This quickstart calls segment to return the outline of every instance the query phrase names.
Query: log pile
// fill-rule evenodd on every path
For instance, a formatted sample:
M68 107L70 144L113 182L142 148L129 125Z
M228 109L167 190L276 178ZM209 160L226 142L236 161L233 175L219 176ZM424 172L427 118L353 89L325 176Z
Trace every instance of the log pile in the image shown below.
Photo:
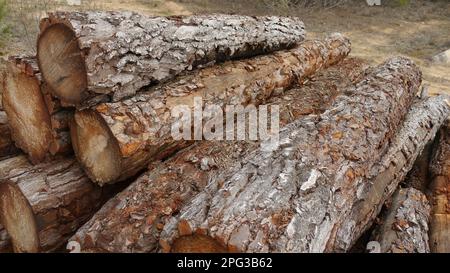
M386 192L386 186L378 192L365 185L383 186L384 179L379 183L367 183L373 167L374 172L381 171L376 165L385 152L389 161L383 163L387 168L393 159L390 154L399 150L405 161L415 161L409 156L418 156L415 152L408 154L406 150L415 139L410 136L405 141L402 129L413 135L421 130L410 131L410 126L427 128L425 135L431 137L438 127L449 114L449 106L442 100L426 102L428 107L418 107L426 112L417 111L422 120L416 118L412 112L404 121L405 129L399 127L412 103L420 83L420 71L411 61L401 58L393 58L375 69L352 89L352 97L343 97L317 119L312 118L292 123L280 137L279 149L267 152L262 148L256 150L234 167L227 171L216 181L210 182L207 188L182 209L179 214L165 226L161 236L164 244L183 252L193 247L206 247L210 244L220 244L230 251L268 252L316 252L345 250L353 236L358 236L359 225L352 209L362 203L360 198L370 194L372 198L362 199L364 205ZM201 233L203 246L195 246L197 240L189 240L187 245L184 238ZM375 179L386 173L382 172L373 174ZM363 220L372 217L368 215L361 215ZM365 210L358 210L357 217Z
M442 126L450 113L449 98L444 96L418 97L422 78L420 68L407 58L394 56L378 66L370 66L363 60L350 57L351 43L345 36L335 33L320 39L306 39L304 24L298 18L227 15L198 15L179 17L150 17L130 12L53 12L41 21L36 57L10 56L1 73L2 105L0 115L0 252L54 252L66 249L88 252L347 252L371 230L370 240L378 244L381 252L449 252L448 195L450 182L449 161L450 125ZM188 138L175 137L173 129L177 126L188 132ZM259 128L258 135L246 131L252 122ZM175 111L180 105L189 114L188 118ZM271 138L263 140L261 131L265 127ZM207 129L219 139L206 138ZM250 108L260 120L252 120ZM257 106L268 106L270 113Z
M204 104L213 104L223 108L227 105L235 106L251 104L257 106L270 97L274 90L280 91L302 81L320 68L327 67L345 58L350 51L350 44L347 38L337 34L329 37L323 41L317 40L307 41L294 49L275 53L269 56L257 57L247 61L238 61L203 69L197 73L180 78L173 82L143 92L132 98L117 102L100 104L92 108L76 112L71 127L71 134L75 153L91 179L100 185L117 182L133 176L151 162L166 157L170 151L175 151L185 146L184 142L173 140L171 133L171 125L181 120L170 113L176 105L186 105L191 111L195 110L195 98L200 98ZM205 123L214 118L203 116L202 122Z
M108 202L92 219L81 228L71 240L79 243L83 251L134 252L147 252L154 251L159 248L159 238L161 230L168 220L180 210L187 201L197 194L207 186L208 182L217 177L219 173L228 169L241 157L256 149L259 144L255 142L243 141L202 141L164 162L154 165L151 170L140 177L130 186ZM361 67L365 64L360 61L349 59L335 66L318 73L314 81L302 87L289 90L281 97L275 97L267 102L273 105L279 105L281 113L289 113L280 117L280 124L284 125L311 114L318 114L328 107L342 91L345 86L354 84L362 75ZM120 230L127 230L119 236L115 236ZM127 206L127 211L123 210L122 206ZM345 75L354 75L350 79Z

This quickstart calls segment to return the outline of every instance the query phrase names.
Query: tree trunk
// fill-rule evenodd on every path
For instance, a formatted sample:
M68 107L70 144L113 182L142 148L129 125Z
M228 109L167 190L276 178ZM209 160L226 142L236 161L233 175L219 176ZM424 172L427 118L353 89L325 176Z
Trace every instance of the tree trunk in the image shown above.
M395 57L374 69L354 87L350 88L351 97L342 97L335 102L330 110L319 116L300 120L291 124L281 133L278 147L274 149L266 149L262 147L244 158L234 166L215 179L185 207L180 212L179 217L175 217L165 226L161 235L161 241L166 247L165 251L185 252L195 247L203 248L210 244L221 244L230 251L249 252L317 252L332 251L334 247L334 240L340 226L351 219L347 218L359 196L361 187L366 183L365 177L386 151L411 104L421 82L421 72L409 59ZM193 234L202 234L202 240L188 240L189 244L184 243Z
M0 177L5 180L0 187L0 218L5 229L0 228L0 247L8 244L8 236L4 236L6 232L12 237L12 242L15 251L24 252L51 251L61 247L77 228L81 226L100 206L105 201L105 196L109 196L111 189L98 187L90 181L73 158L56 158L52 161L32 166L24 156L18 156L0 162Z
M298 47L289 51L278 52L268 56L263 56L248 60L230 62L223 65L204 69L168 84L151 89L130 99L115 103L104 103L90 109L77 112L71 125L71 136L75 153L91 179L100 185L120 181L135 174L153 160L163 157L187 145L185 141L172 139L171 130L174 124L183 123L185 116L173 115L175 107L186 106L189 115L197 109L202 109L202 105L196 105L196 99L201 99L204 105L214 105L224 110L226 106L253 106L261 104L275 91L281 91L305 79L321 68L327 67L344 59L350 51L350 41L338 33L322 41L316 40L304 42ZM221 111L221 116L201 117L204 124L224 117Z
M36 164L42 161L50 155L71 151L69 138L65 138L66 143L62 144L62 135L68 135L68 119L70 111L50 104L52 111L49 111L46 103L49 102L49 98L46 84L42 82L35 59L30 57L18 57L14 56L10 58L4 77L3 106L8 117L12 138L17 146L29 155L30 161ZM65 121L61 120L64 117Z
M305 35L303 22L296 18L270 17L252 17L236 15L199 15L183 17L150 17L128 12L56 12L41 21L41 33L38 40L38 59L43 76L56 96L66 103L78 106L89 105L105 98L116 101L135 94L140 88L170 79L184 71L212 62L244 57L292 47L303 40Z
M150 170L142 176L125 190L113 198L81 228L77 232L69 241L75 241L79 243L82 251L109 252L153 252L158 250L160 231L172 215L176 215L181 208L207 185L208 181L227 169L248 152L257 148L259 144L255 141L239 141L202 141L180 152L170 159L162 163L154 164ZM361 77L366 66L361 60L349 58L338 64L318 73L315 78L308 82L303 86L286 91L282 96L272 97L267 103L271 105L280 105L280 124L284 125L309 114L319 114L327 109L344 89L355 82Z
M430 165L430 170L433 178L431 186L431 196L432 210L430 228L430 247L432 252L437 253L450 253L450 120L447 120L446 124L440 131L437 149L434 154L433 159Z
M381 219L382 223L374 231L371 239L380 243L380 253L429 253L430 251L428 235L430 215L430 205L425 195L419 190L412 188L398 189L394 195L389 207Z

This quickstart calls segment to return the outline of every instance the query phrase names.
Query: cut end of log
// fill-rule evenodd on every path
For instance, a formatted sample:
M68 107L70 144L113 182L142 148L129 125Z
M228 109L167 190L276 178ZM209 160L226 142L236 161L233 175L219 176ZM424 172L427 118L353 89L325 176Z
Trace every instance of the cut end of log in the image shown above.
M121 165L120 147L102 117L96 112L89 110L85 110L76 113L70 125L71 137L75 153L78 159L82 164L89 177L100 185L116 180L120 175Z
M6 113L8 117L12 138L15 141L16 145L28 154L32 162L36 163L43 160L48 151L49 139L52 139L50 117L45 104L40 88L39 82L36 77L28 75L22 71L14 64L10 63L6 72L4 83L3 104Z
M37 56L41 72L46 82L51 88L52 92L65 103L72 105L76 105L83 99L83 94L87 87L87 75L82 53L79 46L77 37L72 29L65 24L60 23L49 26L40 36L38 40L38 52Z
M39 252L39 238L36 224L33 211L27 199L17 185L9 181L0 182L0 218L5 229L6 229L12 240L14 252L19 253L34 253Z
M199 234L193 234L195 235L182 236L176 239L173 243L171 249L171 253L225 253L229 252L226 247L225 247L218 242L212 238L208 236Z

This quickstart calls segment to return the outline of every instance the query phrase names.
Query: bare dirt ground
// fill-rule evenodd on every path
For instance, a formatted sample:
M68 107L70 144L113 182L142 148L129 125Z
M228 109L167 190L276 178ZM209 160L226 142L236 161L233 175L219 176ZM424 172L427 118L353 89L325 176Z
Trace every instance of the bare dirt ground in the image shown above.
M338 31L347 35L352 41L352 55L368 60L371 64L376 64L393 55L402 55L410 57L420 65L424 74L424 82L430 85L430 93L445 93L450 94L450 64L432 64L429 59L434 55L450 48L450 0L427 1L423 0L411 0L408 5L395 5L393 0L382 0L383 5L378 7L368 7L363 0L348 1L342 5L332 8L312 8L288 7L277 4L268 4L267 0L256 1L244 0L237 1L217 0L181 0L175 1L153 0L98 0L96 1L83 1L82 7L56 6L46 6L45 10L62 9L93 9L116 10L130 10L151 15L182 15L217 12L222 13L235 13L253 15L281 15L298 16L305 22L309 37L322 37L329 33ZM15 53L32 48L35 32L27 30L26 35L33 37L27 39L21 34L12 39L8 48L9 52Z

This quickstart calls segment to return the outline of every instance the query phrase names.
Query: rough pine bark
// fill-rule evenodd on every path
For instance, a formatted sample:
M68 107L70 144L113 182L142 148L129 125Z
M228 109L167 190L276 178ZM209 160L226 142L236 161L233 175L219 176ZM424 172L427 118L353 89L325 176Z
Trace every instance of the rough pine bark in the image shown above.
M432 208L430 228L430 244L431 252L438 253L450 253L450 120L447 120L445 126L439 131L438 146L434 153L432 161L430 165L430 171L432 175L432 180L430 198L432 204Z
M227 169L248 152L257 148L259 144L255 141L234 141L201 141L175 155L170 159L162 163L153 164L150 170L145 173L128 187L105 204L68 242L74 241L80 244L82 252L154 252L159 250L159 236L162 228L171 217L177 214L182 207L205 187L210 179L214 179L219 173ZM303 86L291 89L279 96L271 98L267 103L271 105L278 105L280 109L280 124L284 125L310 114L318 114L325 111L345 88L354 83L364 75L365 63L357 59L349 58L336 65L317 73L314 78L309 81ZM209 251L220 251L224 249L220 246L216 246Z
M400 188L395 193L392 199L387 210L381 218L381 224L376 227L372 235L372 240L376 241L380 243L380 253L429 253L430 251L428 234L429 228L430 212L431 208L429 203L425 194L418 190L413 188Z
M8 65L4 72L3 91L3 106L8 117L12 138L16 145L26 153L31 161L36 164L42 161L50 155L67 152L71 150L70 145L70 139L64 136L68 136L68 118L70 111L61 107L56 107L54 98L50 99L47 85L42 82L35 58L31 57L23 57L13 56L9 58ZM64 117L65 121L60 120ZM64 138L64 142L60 140Z
M450 108L445 97L440 96L426 99L414 104L411 108L395 138L387 151L380 160L369 172L367 181L359 186L357 199L353 205L351 215L339 227L334 240L334 246L329 249L336 251L345 251L351 248L361 234L371 227L373 221L377 216L381 210L384 203L390 198L397 188L400 182L403 181L427 143L434 139L437 131L450 113Z
M209 238L210 243L219 243L230 251L249 252L318 252L331 251L334 246L333 242L340 225L346 221L359 194L359 189L364 183L367 172L379 161L393 139L413 100L421 81L421 72L410 60L400 57L394 57L375 68L361 81L349 90L353 96L339 98L328 111L319 116L300 120L291 124L281 133L279 144L274 150L263 147L251 153L212 182L187 205L165 226L161 235L161 241L172 251L183 252L195 245L195 241L184 245L185 239L195 234L201 234ZM201 244L207 246L209 241L203 238Z
M200 15L181 17L151 17L129 12L112 12L96 11L94 12L61 12L51 13L41 23L41 31L38 41L38 60L44 78L56 96L66 103L78 106L94 103L104 99L116 101L133 95L143 87L170 79L184 71L209 63L254 55L292 47L303 40L305 36L304 23L297 18L273 17L254 17L235 15Z
M216 105L225 110L225 106L237 106L258 105L271 96L274 91L279 92L306 79L320 69L327 67L344 59L350 53L350 43L348 39L339 34L334 34L324 40L313 40L304 42L298 47L288 51L278 52L271 55L256 57L252 59L231 62L204 69L162 86L158 86L129 99L114 103L102 103L90 109L76 112L71 127L71 137L75 153L91 179L101 185L120 181L135 174L151 161L164 156L187 145L185 141L173 139L171 135L172 125L183 121L184 116L172 115L172 109L183 104L192 112L197 108L195 98L201 99L204 105ZM202 115L203 124L216 118Z
M109 196L111 189L98 187L89 180L75 159L58 157L51 161L35 165L30 164L26 157L21 155L0 162L0 177L6 181L0 189L0 200L4 203L0 210L0 217L4 226L0 228L0 249L9 245L12 241L15 251L21 252L52 251L64 245L67 239L106 201L105 197ZM27 213L27 207L31 208L31 214ZM21 195L25 198L16 198Z

